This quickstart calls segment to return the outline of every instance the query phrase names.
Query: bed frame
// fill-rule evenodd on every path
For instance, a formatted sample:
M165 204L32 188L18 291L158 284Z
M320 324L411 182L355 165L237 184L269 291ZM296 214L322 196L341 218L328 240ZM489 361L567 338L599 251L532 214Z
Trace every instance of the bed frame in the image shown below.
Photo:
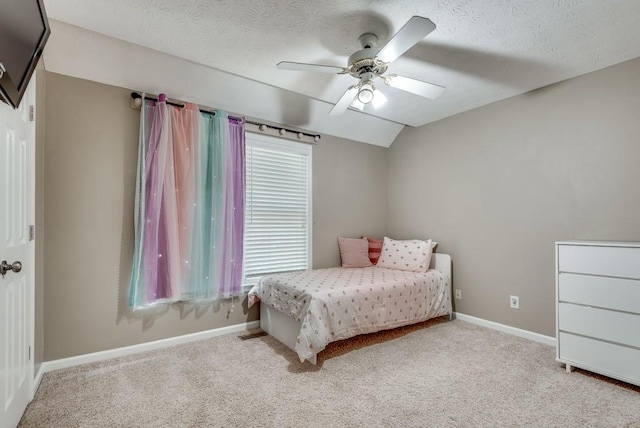
M301 327L301 323L281 312L268 306L261 302L260 305L260 328L292 350L294 350ZM430 269L435 269L444 273L449 279L449 286L452 287L452 262L451 258L448 254L434 253L431 258ZM316 355L307 361L316 365ZM451 287L445 291L451 296Z

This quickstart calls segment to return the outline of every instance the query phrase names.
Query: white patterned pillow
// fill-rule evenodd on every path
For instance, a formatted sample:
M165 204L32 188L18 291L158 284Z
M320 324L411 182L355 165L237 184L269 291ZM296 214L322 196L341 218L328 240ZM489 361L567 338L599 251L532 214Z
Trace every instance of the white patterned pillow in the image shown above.
M379 267L418 272L426 272L429 267L433 247L431 239L427 241L419 240L394 240L384 236L382 251L377 266Z

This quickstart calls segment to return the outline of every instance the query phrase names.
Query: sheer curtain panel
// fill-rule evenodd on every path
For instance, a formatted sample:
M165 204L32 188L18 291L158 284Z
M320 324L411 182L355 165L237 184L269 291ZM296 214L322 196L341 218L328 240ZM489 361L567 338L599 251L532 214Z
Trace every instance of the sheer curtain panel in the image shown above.
M241 293L242 277L245 174L245 142L243 121L229 118L226 112L218 110L213 114L199 111L196 105L187 103L183 108L167 105L165 94L160 94L157 102L145 100L141 109L135 208L135 244L129 303L132 308L137 309L160 303L206 300L233 296Z

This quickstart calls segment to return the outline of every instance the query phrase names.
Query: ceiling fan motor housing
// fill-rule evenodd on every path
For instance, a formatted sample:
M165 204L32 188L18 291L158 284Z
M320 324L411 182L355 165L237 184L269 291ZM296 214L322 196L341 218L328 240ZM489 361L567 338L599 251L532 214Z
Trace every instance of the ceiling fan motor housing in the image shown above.
M377 76L381 75L388 69L388 64L379 60L376 57L378 50L374 49L365 49L358 51L351 55L348 60L348 66L349 74L359 79L363 73L372 73Z

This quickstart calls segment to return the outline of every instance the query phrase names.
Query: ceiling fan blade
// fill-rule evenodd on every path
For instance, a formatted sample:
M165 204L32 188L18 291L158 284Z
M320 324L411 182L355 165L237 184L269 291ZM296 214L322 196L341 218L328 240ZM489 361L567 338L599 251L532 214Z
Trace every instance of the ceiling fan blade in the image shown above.
M429 19L418 16L413 16L387 43L378 53L377 57L382 61L388 63L392 62L420 41L427 35L437 28L434 23Z
M444 92L445 88L438 85L394 74L385 77L385 83L390 86L396 88L421 96L432 99L436 98Z
M342 96L337 102L332 109L329 114L332 115L339 115L345 112L350 105L354 99L359 89L355 86L350 86L345 92Z
M331 66L315 64L300 63L294 62L283 61L277 64L277 69L298 71L317 72L337 74L342 74L349 73L347 69L340 67Z

